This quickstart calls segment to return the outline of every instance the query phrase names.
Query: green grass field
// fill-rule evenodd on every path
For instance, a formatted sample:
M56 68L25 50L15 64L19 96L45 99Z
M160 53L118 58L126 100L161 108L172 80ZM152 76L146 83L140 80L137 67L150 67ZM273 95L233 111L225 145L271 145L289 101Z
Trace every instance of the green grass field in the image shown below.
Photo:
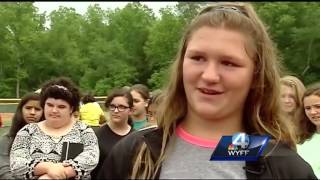
M11 124L11 120L3 120L3 125L0 129L0 136L1 136L6 133L7 133L10 128Z

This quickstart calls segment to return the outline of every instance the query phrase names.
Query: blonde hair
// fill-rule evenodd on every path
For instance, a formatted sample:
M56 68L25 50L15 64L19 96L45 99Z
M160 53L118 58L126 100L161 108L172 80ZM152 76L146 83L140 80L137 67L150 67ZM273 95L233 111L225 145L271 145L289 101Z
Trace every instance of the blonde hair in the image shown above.
M294 90L295 94L294 100L295 100L297 107L297 109L302 106L302 99L303 95L306 90L306 89L304 85L301 80L300 81L297 77L290 75L288 75L281 78L280 81L281 84L291 88Z
M296 104L296 108L293 112L288 114L283 112L286 119L291 122L293 126L294 126L298 141L300 141L300 139L299 137L302 132L301 131L299 125L301 117L301 114L303 114L303 106L302 99L303 95L306 90L305 86L304 85L301 80L300 80L296 77L291 75L287 75L283 77L280 80L281 85L287 86L287 87L291 88L294 92L295 93L294 100Z
M291 128L289 124L281 118L279 97L280 91L280 65L277 58L277 53L272 41L269 37L265 27L255 12L251 4L247 3L238 3L230 2L228 3L216 3L203 9L192 21L186 31L182 39L177 55L176 59L171 68L170 78L164 92L166 95L158 107L156 117L159 123L158 127L163 130L162 148L160 156L156 162L152 161L147 152L150 151L144 143L140 149L138 154L134 161L133 170L130 178L154 178L166 156L166 146L177 125L187 112L187 102L182 79L182 66L184 57L188 43L194 32L200 28L205 26L217 28L223 28L238 31L246 35L248 41L246 45L246 50L249 56L254 60L255 68L255 77L246 101L244 112L243 122L247 133L256 134L268 134L277 142L281 141L294 148L295 144L294 136ZM145 158L143 162L139 162L142 156Z

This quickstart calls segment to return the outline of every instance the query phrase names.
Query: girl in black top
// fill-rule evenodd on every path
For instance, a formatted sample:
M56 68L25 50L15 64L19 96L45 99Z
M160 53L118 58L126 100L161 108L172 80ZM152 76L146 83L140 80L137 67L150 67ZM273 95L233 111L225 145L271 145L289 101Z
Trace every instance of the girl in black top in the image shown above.
M104 160L107 158L110 151L113 146L121 139L133 131L132 125L132 121L130 116L132 112L133 103L133 99L129 91L122 89L116 89L109 95L105 102L105 107L110 111L109 115L110 115L109 122L97 130L96 134L98 138L99 145L100 151L100 157L99 162L97 166L90 176L95 179L102 169ZM109 167L104 167L107 168Z

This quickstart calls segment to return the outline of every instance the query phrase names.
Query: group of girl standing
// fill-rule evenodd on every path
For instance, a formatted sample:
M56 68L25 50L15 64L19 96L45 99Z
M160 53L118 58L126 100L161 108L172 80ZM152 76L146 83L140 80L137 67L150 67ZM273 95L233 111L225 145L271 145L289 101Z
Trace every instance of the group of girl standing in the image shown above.
M108 96L105 102L105 106L109 112L110 117L108 122L101 127L97 128L96 132L82 121L78 121L74 116L75 112L79 111L80 94L78 89L70 79L66 78L58 78L47 81L43 86L40 93L32 93L23 97L18 106L12 122L10 132L1 139L1 155L0 178L25 178L50 179L79 178L97 177L102 169L104 160L113 146L121 139L137 129L147 126L146 118L147 114L146 106L148 97L144 97L143 94L150 93L141 85L135 85L130 90L120 89L113 90ZM78 151L74 148L83 149L73 157L63 159L65 155ZM132 117L136 117L142 119L133 121ZM68 141L68 145L69 151L66 150L65 145ZM134 122L138 122L140 124L134 127ZM141 105L134 108L134 103ZM80 147L73 144L82 144Z
M320 83L315 83L310 85L306 88L303 83L298 77L291 75L286 75L280 79L281 87L281 109L283 114L288 121L291 121L296 133L297 147L297 151L299 155L311 165L313 170L315 174L319 179L320 176L320 158L318 158L317 151L313 150L319 146L320 142L320 87Z

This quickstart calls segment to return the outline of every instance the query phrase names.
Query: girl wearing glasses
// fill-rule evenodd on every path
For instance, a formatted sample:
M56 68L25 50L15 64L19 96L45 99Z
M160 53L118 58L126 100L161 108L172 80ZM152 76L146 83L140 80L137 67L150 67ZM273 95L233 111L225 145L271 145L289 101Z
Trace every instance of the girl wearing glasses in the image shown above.
M159 123L157 128L142 130L127 136L114 146L108 158L103 178L124 179L130 178L135 179L173 179L268 179L316 179L310 165L301 159L295 151L295 136L287 120L283 120L280 111L280 71L275 50L272 41L269 37L265 27L250 4L246 3L215 3L201 11L187 27L175 60L167 86L164 90L165 95L157 109L156 118ZM269 135L272 139L258 161L213 161L209 160L220 138L226 135L230 136L238 132L259 135Z
M113 91L108 96L105 102L105 106L109 111L110 119L107 124L104 125L99 128L96 133L98 139L100 150L100 157L99 162L97 166L90 176L95 177L99 175L100 171L104 171L108 167L104 167L103 164L104 160L107 158L110 151L113 146L121 139L129 134L134 131L131 125L132 123L130 116L132 112L133 103L133 99L129 91L124 89L117 89Z

